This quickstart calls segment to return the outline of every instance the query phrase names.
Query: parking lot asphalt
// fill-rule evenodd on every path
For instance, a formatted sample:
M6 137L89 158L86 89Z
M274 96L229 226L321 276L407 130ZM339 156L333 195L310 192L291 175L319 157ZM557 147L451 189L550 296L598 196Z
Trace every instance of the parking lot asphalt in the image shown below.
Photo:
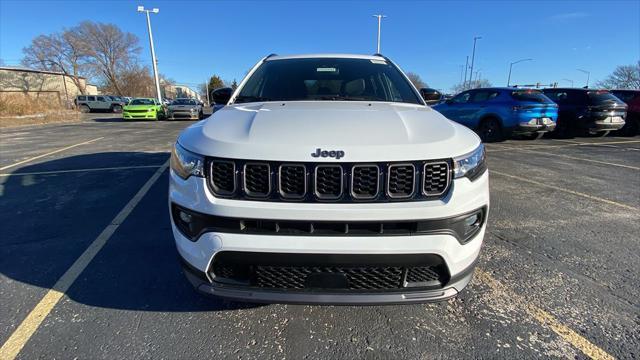
M491 213L481 258L472 283L457 298L434 304L353 307L349 306L250 305L203 297L195 292L182 275L170 229L167 207L167 159L178 132L192 122L129 122L99 113L77 123L25 127L0 130L0 344L19 352L18 358L128 359L133 358L273 358L346 359L431 358L435 359L490 358L609 358L632 359L640 357L640 252L640 136L526 141L513 140L487 145L491 177ZM101 238L104 243L65 287L60 288L60 279ZM61 288L59 301L43 302Z

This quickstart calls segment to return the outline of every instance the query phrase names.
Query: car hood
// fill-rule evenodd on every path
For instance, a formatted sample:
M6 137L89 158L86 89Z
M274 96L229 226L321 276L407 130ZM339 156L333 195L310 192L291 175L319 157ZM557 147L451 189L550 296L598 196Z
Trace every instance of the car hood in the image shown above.
M181 145L190 151L209 156L258 160L295 161L337 161L333 158L311 157L318 150L339 150L345 152L341 162L393 161L449 158L471 152L479 145L480 140L472 131L447 119L428 107L410 104L373 102L302 101L298 102L273 102L230 105L218 110L212 116L185 129L178 140Z

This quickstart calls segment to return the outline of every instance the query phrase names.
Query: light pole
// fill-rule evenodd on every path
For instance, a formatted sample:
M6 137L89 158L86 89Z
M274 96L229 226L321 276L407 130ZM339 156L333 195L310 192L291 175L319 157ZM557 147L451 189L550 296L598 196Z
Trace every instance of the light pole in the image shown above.
M157 94L158 101L162 104L162 97L161 95L159 79L157 67L157 63L155 55L154 45L151 27L150 21L150 17L149 13L151 12L156 14L160 12L158 8L154 8L151 10L146 9L142 6L138 6L137 9L138 12L145 12L147 20L148 30L150 45L154 75L155 83Z
M561 80L566 81L570 83L572 88L574 87L574 81L570 79L568 79L564 78Z
M582 69L575 69L583 73L587 74L586 88L587 87L588 89L590 74L590 72Z
M526 58L528 59L523 59L513 62L510 63L510 65L508 77L507 87L511 86L510 85L510 79L512 71L512 66L515 64L526 61L531 61L534 59L530 58Z
M467 77L468 67L469 67L468 64L469 57L467 56L466 55L465 71L464 76L463 89L461 90L466 90Z
M476 45L476 41L483 38L481 36L477 36L475 37L474 38L474 42L472 56L470 72L470 82L472 81L473 73L474 62Z
M380 14L376 15L372 15L377 18L378 22L377 41L377 49L376 53L379 54L380 54L380 50L381 34L381 22L382 18L386 18L387 16L385 15Z

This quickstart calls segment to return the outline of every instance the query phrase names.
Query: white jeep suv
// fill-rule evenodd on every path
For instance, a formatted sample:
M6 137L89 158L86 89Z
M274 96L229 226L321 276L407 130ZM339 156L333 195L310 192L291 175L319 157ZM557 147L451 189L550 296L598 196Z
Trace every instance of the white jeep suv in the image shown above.
M422 302L441 300L457 295L471 279L485 231L489 205L488 175L483 144L473 132L427 107L414 86L394 63L382 56L332 55L267 56L254 66L224 107L207 119L190 126L180 134L171 156L169 202L173 233L187 278L202 292L223 297L258 302L358 304Z

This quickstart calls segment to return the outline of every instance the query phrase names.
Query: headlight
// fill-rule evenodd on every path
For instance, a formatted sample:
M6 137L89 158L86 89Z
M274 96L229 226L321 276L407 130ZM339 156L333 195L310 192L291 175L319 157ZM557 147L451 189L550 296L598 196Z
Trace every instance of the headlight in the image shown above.
M195 108L191 108L190 111L190 112L195 113L197 110Z
M184 179L186 179L191 176L204 177L204 157L188 151L177 143L174 146L171 156L170 165L172 170L179 176Z
M454 178L466 177L473 181L483 174L487 168L486 161L486 157L484 145L480 144L475 150L470 153L456 158L454 158Z

